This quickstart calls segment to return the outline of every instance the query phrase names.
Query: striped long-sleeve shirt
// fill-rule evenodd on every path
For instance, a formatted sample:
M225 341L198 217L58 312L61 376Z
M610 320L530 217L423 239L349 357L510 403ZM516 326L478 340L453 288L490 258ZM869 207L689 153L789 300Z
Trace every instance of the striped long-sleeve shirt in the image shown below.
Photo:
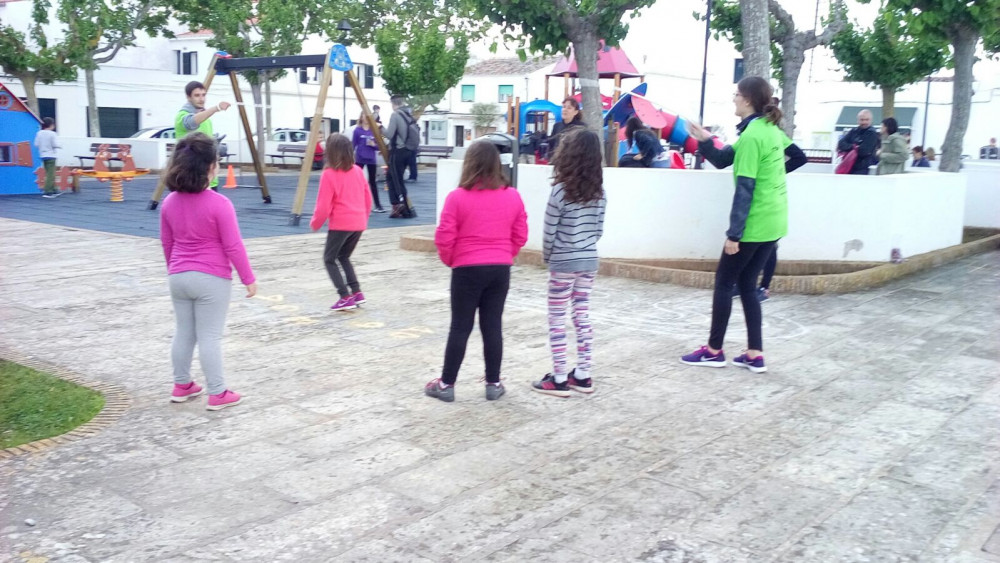
M585 203L567 202L564 198L564 189L562 184L556 184L553 188L548 202L544 222L543 257L552 272L574 272L597 271L599 263L596 245L602 234L606 203L605 197Z

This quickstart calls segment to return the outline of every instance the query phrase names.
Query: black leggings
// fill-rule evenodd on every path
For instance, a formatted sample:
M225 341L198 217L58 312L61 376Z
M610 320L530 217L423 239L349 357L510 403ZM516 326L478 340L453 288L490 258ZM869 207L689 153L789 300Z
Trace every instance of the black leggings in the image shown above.
M382 208L380 201L376 180L376 163L367 164L357 163L359 167L367 168L368 184L369 182L370 189L372 196L372 200L376 208Z
M472 331L477 308L479 312L479 323L483 341L487 383L499 382L503 350L502 329L502 315L509 286L511 267L506 265L458 266L452 270L451 287L451 322L441 378L444 384L454 385L465 354L468 339Z
M722 349L724 339L732 309L732 299L731 288L736 284L739 290L748 332L748 349L763 350L761 326L762 322L761 307L756 292L756 282L764 264L771 255L777 240L768 242L739 242L739 252L732 255L722 254L716 274L713 301L711 326L708 346L714 349Z
M360 286L352 265L349 259L362 235L362 231L347 231L329 230L324 252L324 262L328 273L340 296L344 297L360 291ZM338 260L343 269L346 282L342 276L337 265Z
M763 267L763 276L760 286L768 290L776 269L778 244L776 242L770 256Z

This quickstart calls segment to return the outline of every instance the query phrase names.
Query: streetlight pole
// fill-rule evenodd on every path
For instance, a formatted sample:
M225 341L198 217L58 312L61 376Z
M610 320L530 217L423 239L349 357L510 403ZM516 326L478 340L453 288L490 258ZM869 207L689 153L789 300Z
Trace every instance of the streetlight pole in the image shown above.
M710 36L710 28L712 4L713 0L707 0L706 3L707 8L706 13L706 26L704 43L703 64L703 70L701 84L700 104L699 115L699 125L703 125L704 121L705 97L707 81L707 53ZM699 150L695 160L695 169L702 169L704 159Z
M342 115L341 132L346 132L347 128L346 105L346 87L347 83L346 70L342 75ZM352 27L346 19L342 19L337 26L337 30L341 32L341 38L342 44L346 39L347 33L351 31Z

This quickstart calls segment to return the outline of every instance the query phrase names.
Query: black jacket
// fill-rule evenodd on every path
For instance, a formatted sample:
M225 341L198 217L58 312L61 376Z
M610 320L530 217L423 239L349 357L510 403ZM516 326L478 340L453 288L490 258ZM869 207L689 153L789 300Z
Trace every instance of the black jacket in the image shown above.
M858 152L857 159L851 170L851 174L867 174L869 168L874 162L875 153L881 143L879 135L872 127L862 129L860 128L855 128L848 131L838 142L838 150L841 152L849 152L854 146L858 146Z
M551 134L548 140L548 146L547 157L550 161L554 155L560 139L560 135L567 130L574 127L584 127L585 125L582 120L573 121L568 124L560 119L554 126Z

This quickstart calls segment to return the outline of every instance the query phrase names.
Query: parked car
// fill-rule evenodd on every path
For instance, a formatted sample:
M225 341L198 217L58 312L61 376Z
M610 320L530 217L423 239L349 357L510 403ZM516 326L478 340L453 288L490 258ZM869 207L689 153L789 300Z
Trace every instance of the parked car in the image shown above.
M307 140L310 132L306 130L278 128L271 136L269 140L283 143L305 143Z
M160 126L141 129L129 137L136 139L153 139L172 140L176 139L175 127L171 126ZM222 141L226 135L220 135L216 132L215 136L219 144L219 153L220 157L226 157L229 155L228 150L228 145Z

